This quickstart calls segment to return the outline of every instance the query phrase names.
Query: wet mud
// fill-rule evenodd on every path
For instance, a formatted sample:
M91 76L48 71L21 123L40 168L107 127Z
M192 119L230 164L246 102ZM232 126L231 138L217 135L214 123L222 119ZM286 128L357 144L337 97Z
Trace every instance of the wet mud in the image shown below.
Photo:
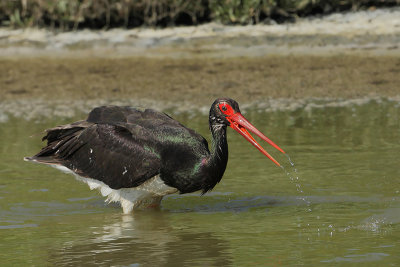
M173 59L127 58L112 59L108 58L36 58L0 59L0 67L1 101L32 99L55 100L92 100L145 99L157 102L186 102L198 105L207 105L216 97L229 96L241 102L250 103L258 100L280 98L298 99L305 98L353 98L382 96L387 97L397 96L400 91L400 57L379 56L371 57L347 56L276 56L257 58L201 59Z

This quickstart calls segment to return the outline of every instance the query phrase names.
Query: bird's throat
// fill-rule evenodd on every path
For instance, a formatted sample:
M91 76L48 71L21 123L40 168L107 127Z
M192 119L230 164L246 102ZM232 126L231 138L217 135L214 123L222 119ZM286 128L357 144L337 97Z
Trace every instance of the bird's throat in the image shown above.
M212 144L210 156L207 161L208 174L205 178L203 184L203 194L210 190L221 180L226 168L227 163L228 159L228 146L226 136L226 126L222 125L216 126L211 126L212 140Z

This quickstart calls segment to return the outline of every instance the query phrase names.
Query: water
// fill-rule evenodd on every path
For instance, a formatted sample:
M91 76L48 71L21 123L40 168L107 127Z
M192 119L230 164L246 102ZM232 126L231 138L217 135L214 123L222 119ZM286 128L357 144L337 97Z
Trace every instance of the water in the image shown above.
M244 116L290 155L294 167L287 157L264 144L265 148L284 166L285 170L278 168L239 135L228 129L230 156L225 176L212 192L201 197L197 194L173 195L164 199L160 210L139 211L131 215L123 215L121 209L115 205L106 205L100 195L75 179L52 168L22 161L22 157L32 155L41 148L40 137L43 129L84 117L81 113L72 118L39 119L27 121L20 118L12 118L0 124L0 257L1 266L33 265L42 266L244 266L314 265L319 266L345 265L380 266L396 266L400 264L400 170L399 166L400 144L400 103L383 100L356 105L319 106L313 109L301 108L294 110L267 112L257 109L247 109ZM207 115L199 114L193 117L186 114L174 115L178 120L208 137Z

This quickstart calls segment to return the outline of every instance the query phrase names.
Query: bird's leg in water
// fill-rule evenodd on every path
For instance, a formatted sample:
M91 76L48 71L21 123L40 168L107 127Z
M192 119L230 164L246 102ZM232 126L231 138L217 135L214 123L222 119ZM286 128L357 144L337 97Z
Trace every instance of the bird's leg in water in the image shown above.
M163 197L164 196L157 196L159 197L155 197L150 200L149 201L147 205L146 204L146 209L158 209L160 208L160 204Z

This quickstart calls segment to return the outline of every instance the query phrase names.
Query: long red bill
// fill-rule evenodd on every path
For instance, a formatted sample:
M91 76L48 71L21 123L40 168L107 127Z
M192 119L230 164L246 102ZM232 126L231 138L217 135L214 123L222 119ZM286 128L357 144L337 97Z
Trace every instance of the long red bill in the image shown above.
M280 166L280 165L269 153L264 150L250 134L247 130L248 130L252 132L265 141L280 151L280 152L285 153L281 148L274 143L243 117L239 112L238 112L226 118L230 121L230 127L237 131L239 133L248 141L260 151L277 165Z

